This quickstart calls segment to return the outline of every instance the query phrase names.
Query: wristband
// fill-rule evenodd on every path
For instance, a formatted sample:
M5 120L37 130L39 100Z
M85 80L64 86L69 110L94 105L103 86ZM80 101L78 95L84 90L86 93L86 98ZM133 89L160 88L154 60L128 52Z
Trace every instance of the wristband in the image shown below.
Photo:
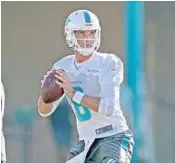
M80 104L82 99L85 94L81 92L77 91L76 91L72 99L73 101L79 104Z

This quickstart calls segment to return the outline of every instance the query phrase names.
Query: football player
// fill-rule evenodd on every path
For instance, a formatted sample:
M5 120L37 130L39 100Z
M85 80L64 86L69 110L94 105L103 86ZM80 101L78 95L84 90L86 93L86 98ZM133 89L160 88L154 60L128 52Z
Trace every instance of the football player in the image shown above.
M66 161L68 163L129 163L131 159L134 145L133 135L127 124L120 107L119 98L119 93L120 85L123 80L123 64L119 57L113 54L103 53L96 51L100 48L101 34L101 29L99 21L96 15L87 10L77 10L69 15L65 22L65 34L66 42L73 51L73 55L68 55L55 63L52 69L58 70L56 77L57 79L56 83L62 87L64 91L64 94L67 98L75 114L77 123L77 128L79 136L79 140L77 143L76 147L71 149ZM52 114L58 105L61 99L49 104L45 104L40 95L38 102L38 109L41 116L46 117ZM45 80L47 75L43 76Z

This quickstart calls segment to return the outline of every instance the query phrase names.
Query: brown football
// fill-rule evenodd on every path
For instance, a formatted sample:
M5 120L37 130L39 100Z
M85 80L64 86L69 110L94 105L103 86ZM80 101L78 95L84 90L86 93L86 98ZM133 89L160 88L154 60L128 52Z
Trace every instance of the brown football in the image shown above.
M56 76L56 70L53 70L45 79L43 84L41 88L41 96L44 102L47 103L51 103L59 99L64 93L63 89L57 84L56 83L56 79L55 74Z

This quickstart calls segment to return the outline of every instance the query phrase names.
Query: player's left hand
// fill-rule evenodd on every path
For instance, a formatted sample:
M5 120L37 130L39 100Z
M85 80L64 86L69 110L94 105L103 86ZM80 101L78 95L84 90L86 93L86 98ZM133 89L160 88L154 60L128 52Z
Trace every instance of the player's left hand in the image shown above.
M59 80L56 80L56 83L62 87L64 91L64 92L68 97L72 99L74 95L75 91L72 87L72 84L70 80L64 71L60 70L56 71L57 75L54 76Z

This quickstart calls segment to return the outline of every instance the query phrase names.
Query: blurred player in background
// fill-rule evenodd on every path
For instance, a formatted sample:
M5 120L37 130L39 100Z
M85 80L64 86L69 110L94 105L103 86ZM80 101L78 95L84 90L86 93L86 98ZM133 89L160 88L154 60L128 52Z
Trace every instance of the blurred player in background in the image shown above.
M6 161L6 155L5 144L5 140L3 132L3 118L5 106L5 95L4 88L2 82L1 83L1 114L0 119L1 117L0 121L2 121L0 123L1 127L0 125L1 129L1 163L5 163Z
M87 10L77 10L70 14L66 20L65 25L65 33L66 41L70 48L74 51L74 55L67 56L58 61L54 64L52 69L58 70L56 76L57 80L57 84L61 86L64 90L64 94L67 98L76 116L77 126L79 137L76 147L71 149L66 161L68 163L129 163L132 157L133 145L134 147L133 135L127 124L120 107L119 98L119 93L120 85L123 80L123 63L118 57L112 54L96 52L100 46L101 36L101 29L98 18L91 12ZM41 116L46 117L50 115L54 112L60 101L60 99L50 104L45 104L40 96L39 98L38 103L38 109ZM49 70L43 79L51 72ZM63 72L59 69L65 70Z

